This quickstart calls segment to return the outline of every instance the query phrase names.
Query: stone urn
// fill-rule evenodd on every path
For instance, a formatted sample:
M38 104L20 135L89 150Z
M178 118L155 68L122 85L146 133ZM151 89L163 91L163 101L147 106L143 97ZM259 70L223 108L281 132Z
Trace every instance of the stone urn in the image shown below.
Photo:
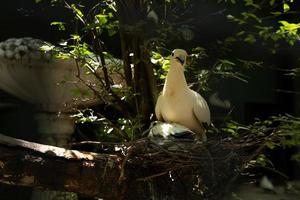
M83 69L79 68L73 59L60 59L54 56L53 53L41 51L41 47L45 45L50 45L45 42L37 39L29 38L12 38L0 43L0 89L1 89L23 100L33 104L36 108L36 118L38 126L39 140L42 143L64 147L68 142L71 135L74 131L75 121L70 116L73 107L77 105L83 105L95 100L82 80L90 82L94 77L85 73ZM54 199L52 198L42 198L39 196L34 199Z
M74 122L72 118L68 117L70 112L74 106L87 104L93 101L93 96L83 82L79 80L78 75L84 81L88 82L94 77L85 73L78 67L73 59L63 59L55 58L51 52L45 52L41 51L41 47L45 45L50 45L45 42L37 39L29 38L22 38L16 39L12 38L0 43L0 88L5 91L23 100L35 105L37 113L36 117L38 124L38 130L41 136L41 142L54 145L63 146L66 144L68 136L73 133L74 127Z

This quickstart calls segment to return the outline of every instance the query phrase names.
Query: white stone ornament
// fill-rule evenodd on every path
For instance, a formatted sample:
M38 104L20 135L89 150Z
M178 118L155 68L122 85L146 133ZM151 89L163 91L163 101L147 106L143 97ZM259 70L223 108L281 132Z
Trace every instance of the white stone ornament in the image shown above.
M89 101L95 101L94 96L77 95L86 93L87 88L76 76L78 72L77 66L74 60L70 59L60 59L52 57L50 53L41 51L40 47L48 43L41 40L30 38L12 38L0 43L0 88L5 91L15 96L36 106L37 114L34 116L37 121L38 131L40 135L40 142L57 146L65 147L70 139L71 135L74 131L75 124L74 119L69 116L69 109L79 104L83 105ZM77 196L72 193L65 193L49 191L47 192L33 191L32 200L48 200L57 199L57 195L66 199L76 200ZM83 71L81 79L88 81L95 81L92 75L88 75ZM74 91L75 90L84 92L78 92L75 96Z
M85 94L88 89L77 77L78 70L75 61L72 59L60 59L52 57L50 52L45 53L39 48L46 43L40 40L29 38L22 38L20 39L9 39L0 43L0 88L13 95L21 99L34 104L37 106L38 110L50 112L54 112L63 111L77 104L82 104L92 99L91 96L77 95L80 94ZM94 79L93 77L83 72L81 75L84 80ZM74 93L75 90L80 91L76 95ZM80 101L75 102L74 99L79 99Z

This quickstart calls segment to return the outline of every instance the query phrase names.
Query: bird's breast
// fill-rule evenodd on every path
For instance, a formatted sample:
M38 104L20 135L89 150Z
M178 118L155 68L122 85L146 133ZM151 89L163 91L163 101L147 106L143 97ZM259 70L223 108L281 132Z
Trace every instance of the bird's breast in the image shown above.
M183 96L175 95L170 95L172 96L167 96L164 100L162 104L162 115L165 121L172 122L177 122L192 117L190 116L192 113L192 102L187 98Z

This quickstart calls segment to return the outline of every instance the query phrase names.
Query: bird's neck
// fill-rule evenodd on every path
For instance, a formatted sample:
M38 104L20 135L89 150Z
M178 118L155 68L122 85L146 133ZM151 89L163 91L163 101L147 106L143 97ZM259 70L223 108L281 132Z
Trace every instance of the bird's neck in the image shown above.
M171 66L168 72L165 82L163 90L163 94L168 95L172 95L176 93L178 91L182 91L182 89L188 89L187 83L184 75L183 66L179 65L181 64L175 63L173 64L171 60Z

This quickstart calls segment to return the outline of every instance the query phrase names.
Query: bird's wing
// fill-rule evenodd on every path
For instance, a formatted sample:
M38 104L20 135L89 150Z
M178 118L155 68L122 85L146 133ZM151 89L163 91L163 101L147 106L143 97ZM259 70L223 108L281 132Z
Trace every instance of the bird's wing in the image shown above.
M163 121L163 118L161 112L161 100L162 96L160 95L157 100L155 108L155 114L158 121Z
M155 123L150 129L148 137L152 138L153 137L174 138L172 139L193 139L195 133L193 132L189 129L179 124L174 123L156 122Z
M191 90L193 93L195 101L194 100L193 107L193 113L195 117L196 117L199 122L204 123L210 124L211 119L210 118L210 111L207 103L203 97L199 94L194 91Z

